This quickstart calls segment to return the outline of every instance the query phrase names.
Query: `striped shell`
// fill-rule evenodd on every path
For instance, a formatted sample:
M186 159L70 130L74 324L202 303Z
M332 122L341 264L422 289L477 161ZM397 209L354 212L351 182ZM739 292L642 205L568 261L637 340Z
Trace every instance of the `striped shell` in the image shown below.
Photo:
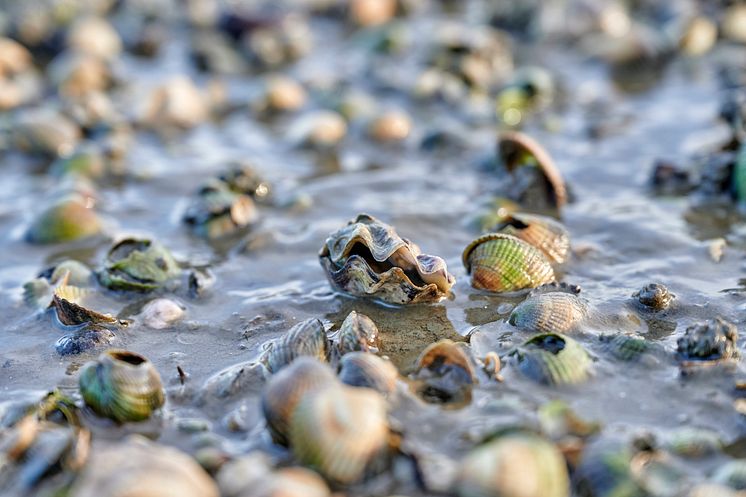
M298 357L305 356L314 357L321 361L326 361L328 354L328 341L323 324L318 319L312 318L295 325L281 337L269 344L262 361L271 373L276 373L285 366L289 364Z
M300 357L290 365L271 377L264 389L261 400L263 413L270 433L275 442L282 445L287 445L287 438L289 434L289 425L291 416L298 403L304 395L315 390L337 384L334 374L328 366L311 357Z
M389 432L384 399L379 393L369 389L341 386L321 390L305 396L297 406L291 418L290 433L290 442L294 455L300 462L317 470L328 480L342 484L349 484L359 481L379 464L388 449Z
M471 387L477 380L471 360L465 351L466 346L447 339L444 339L429 346L423 351L417 362L417 369L413 377L421 384L417 387L418 392L427 400L437 402L468 402L471 397Z
M588 314L588 306L585 300L571 293L559 292L550 292L531 296L517 306L512 312L508 320L511 325L538 333L565 333L575 328Z
M359 351L377 353L379 346L379 331L376 325L368 316L358 313L353 310L346 317L334 339L336 346L337 353L342 356L350 352Z
M515 364L521 373L535 381L549 385L555 385L576 384L584 381L588 378L591 364L591 357L579 343L568 337L554 332L536 335L528 340L511 353Z
M368 297L394 304L402 304L439 301L448 294L455 281L454 277L448 273L446 264L440 257L423 254L415 244L398 236L392 227L366 214L360 214L356 219L328 237L319 254L321 264L332 286L339 291L360 297Z
M604 343L604 348L615 358L622 361L635 361L639 359L641 355L656 350L656 346L641 336L621 333L613 335L603 335L598 338Z
M509 292L536 287L555 280L554 272L550 263L540 251L526 242L511 235L494 233L481 236L468 245L462 255L462 260L468 274L472 275L472 287L497 292Z
M351 352L342 357L340 362L339 379L344 383L351 386L371 388L384 395L390 394L394 391L398 377L398 371L394 365L389 361L368 352Z
M129 351L113 349L101 354L96 360L85 365L80 372L79 381L80 390L86 405L98 414L120 422L145 420L164 403L164 394L160 376L154 366L144 357Z
M549 217L522 213L509 214L488 231L512 235L525 241L542 251L549 261L556 264L561 264L567 261L570 247L570 238L567 229L559 222Z
M510 433L472 450L463 460L457 482L457 493L459 497L566 497L570 496L569 481L566 463L558 449L551 443L537 435L529 433Z

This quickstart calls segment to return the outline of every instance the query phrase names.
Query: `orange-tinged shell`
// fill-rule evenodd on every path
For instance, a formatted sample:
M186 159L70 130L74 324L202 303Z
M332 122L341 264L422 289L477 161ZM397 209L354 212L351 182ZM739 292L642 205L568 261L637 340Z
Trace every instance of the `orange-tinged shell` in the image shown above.
M542 251L552 263L559 264L565 263L569 255L570 243L569 234L563 225L554 219L544 216L520 213L509 215L496 225L490 231L512 235L525 241Z

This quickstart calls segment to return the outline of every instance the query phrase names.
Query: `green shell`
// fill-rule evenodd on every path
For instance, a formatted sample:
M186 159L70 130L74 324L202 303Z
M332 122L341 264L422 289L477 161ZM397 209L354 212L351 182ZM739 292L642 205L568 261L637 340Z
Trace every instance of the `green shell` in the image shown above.
M462 255L462 260L467 271L472 277L472 287L497 292L509 292L533 288L556 280L552 266L542 252L526 242L511 235L492 233L479 237L467 246Z
M547 258L551 262L555 264L562 264L567 261L570 251L570 239L568 231L560 222L545 216L521 213L513 213L506 216L492 227L489 231L512 235L527 242L540 250Z
M567 336L555 333L537 334L511 353L515 365L522 374L540 383L556 386L583 382L589 377L592 360L590 356L580 344Z
M659 348L641 336L621 333L613 335L603 335L598 338L604 344L604 348L615 358L622 361L635 361L639 359L642 354L653 352Z
M370 389L341 386L316 391L303 397L292 414L290 429L290 445L298 461L317 470L328 480L341 484L349 484L359 481L368 473L376 469L388 451L389 432L385 401L379 393Z
M369 352L378 352L378 345L379 332L377 326L368 316L358 313L353 310L346 317L334 339L336 346L337 353L342 356L350 352L358 351Z
M458 497L568 497L570 493L570 484L566 463L561 453L553 444L537 435L519 432L507 434L474 449L463 459L456 485Z
M87 406L100 415L114 420L118 422L141 421L150 417L153 412L164 404L164 394L160 376L154 366L144 356L124 350L112 349L101 354L96 360L85 365L81 370L79 380L80 391Z
M588 316L588 306L585 300L573 294L564 292L549 292L531 296L517 306L510 315L508 321L511 325L538 333L565 333L573 329Z
M318 319L312 318L297 324L289 330L283 336L269 344L266 352L261 360L271 373L276 373L300 356L307 356L314 357L321 361L327 361L329 346L324 326Z
M329 366L311 357L300 357L291 364L273 376L265 387L262 396L262 408L268 428L273 439L278 444L287 445L288 441L290 418L295 408L304 395L317 389L333 386L338 384L333 372Z
M145 239L126 238L113 246L108 253L104 266L97 274L98 278L102 285L113 290L137 291L144 292L155 290L180 275L181 269L168 250L157 242Z
M56 202L38 215L27 230L26 237L29 242L41 244L62 243L91 237L99 234L102 230L103 225L97 213L87 205L85 199L78 195L69 195Z
M746 142L740 146L735 162L732 175L732 190L737 203L742 206L746 203Z
M363 387L373 389L384 395L390 394L395 390L398 377L398 371L394 365L389 361L368 352L350 352L342 357L340 362L338 375L340 380L345 384L356 387Z
M78 175L93 179L102 177L106 172L106 165L104 156L100 152L93 150L81 150L70 156L58 159L50 166L50 173L57 177L62 177L68 175Z

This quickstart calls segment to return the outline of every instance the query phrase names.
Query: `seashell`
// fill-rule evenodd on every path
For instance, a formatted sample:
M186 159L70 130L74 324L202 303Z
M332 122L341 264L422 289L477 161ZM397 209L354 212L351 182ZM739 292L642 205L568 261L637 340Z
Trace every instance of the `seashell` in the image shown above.
M104 314L94 311L83 306L85 298L89 291L82 288L63 283L55 289L50 307L54 308L58 319L64 325L71 326L75 326L88 323L97 324L114 324L119 322L114 316L108 314Z
M37 155L52 158L67 155L73 151L81 138L81 130L75 123L61 114L46 110L20 112L13 126L13 136L15 145L21 149Z
M682 52L691 56L699 56L704 54L711 50L717 40L718 32L717 25L707 17L701 16L696 16L689 20L685 28L679 41L679 47ZM746 20L746 15L743 19Z
M358 351L378 353L379 348L379 330L373 321L367 316L353 310L348 314L334 338L337 353L342 356L350 352Z
M69 29L67 39L67 45L72 49L98 57L105 60L111 60L117 57L120 53L122 49L122 41L114 27L105 19L100 17L83 17L76 21Z
M239 163L233 165L226 171L218 176L219 180L226 184L229 189L234 192L249 196L257 202L263 202L271 199L272 189L271 184L260 176L251 165Z
M258 214L253 201L249 196L232 192L218 184L212 184L202 188L184 214L183 220L198 235L210 239L215 239L232 235L253 223L257 220Z
M145 305L139 315L142 320L144 325L153 329L163 329L171 326L182 319L185 313L185 308L179 303L167 298L159 298L150 301Z
M543 108L550 104L555 92L553 78L549 72L537 65L516 70L514 76L510 82L499 91L497 98L496 107L498 118L508 126L518 126L530 113Z
M181 497L218 497L219 493L216 485L210 476L188 455L176 449L151 442L140 436L131 436L123 441L112 443L102 443L94 445L88 462L73 484L70 494L76 497L105 497L156 496L177 495Z
M57 89L60 95L71 100L76 100L95 93L106 92L112 84L113 77L109 66L100 58L89 54L74 52L61 52L47 67L47 77Z
M141 421L149 418L154 411L164 404L164 394L160 376L154 366L144 356L124 350L112 349L101 354L95 361L87 363L81 370L79 377L79 387L86 405L98 414L121 423L131 421Z
M97 214L82 196L74 194L65 197L57 201L40 213L31 224L26 233L26 238L30 243L45 244L68 242L94 236L101 232L103 227L102 222Z
M359 481L368 473L377 469L388 451L389 432L384 399L379 393L369 389L341 386L319 390L302 398L291 417L290 430L290 445L298 461L315 469L329 481L341 484L349 484Z
M474 449L463 459L456 486L458 497L570 497L569 480L566 464L560 452L554 445L537 435L529 433L518 432L507 434Z
M471 398L471 388L477 381L471 360L464 351L464 345L445 339L430 345L423 351L418 360L414 378L422 382L417 391L427 400L442 403L451 402L468 402Z
M537 334L510 353L516 366L522 374L533 380L543 384L559 386L579 383L585 381L589 376L591 361L590 356L580 344L567 336L556 333Z
M500 134L498 138L497 151L498 157L507 170L511 173L521 188L513 189L516 201L524 207L540 210L547 207L554 209L561 209L567 201L567 191L564 180L547 151L536 141L524 133L513 131L507 131ZM524 176L525 169L527 174L532 173L529 177ZM538 188L538 192L531 191Z
M632 497L643 497L647 495L632 477L630 473L630 465L633 454L631 448L615 440L601 439L592 443L584 450L579 463L573 475L573 485L579 496L596 497L610 497L621 495Z
M570 245L569 233L562 224L549 217L515 212L506 216L488 231L512 235L527 242L540 250L553 264L562 264L568 260Z
M73 355L89 352L96 349L110 344L115 337L115 334L107 328L99 326L86 326L86 327L72 331L60 337L55 343L55 350L60 356Z
M50 174L56 177L63 177L67 175L79 175L91 179L97 179L103 177L107 171L107 166L103 154L99 151L95 149L81 149L69 156L55 160L50 167Z
M703 323L693 324L686 329L684 335L677 340L677 350L683 366L704 366L724 361L736 361L741 357L737 347L738 331L734 325L719 317Z
M481 236L467 246L462 255L462 260L468 274L472 274L472 284L474 288L487 290L495 292L509 292L536 287L555 280L554 272L548 260L537 248L511 235L494 233Z
M63 465L65 458L74 451L75 435L72 430L51 423L41 422L36 430L31 443L23 452L23 461L16 478L20 489L29 491L46 476L57 472Z
M586 301L574 294L563 292L549 292L531 296L514 308L508 320L511 325L538 333L566 333L572 330L588 316L588 305Z
M0 37L0 79L7 78L27 71L33 67L33 61L31 53L21 44L14 40L6 37Z
M296 324L282 336L269 344L264 355L261 360L271 373L276 373L300 356L307 356L314 357L323 362L327 360L329 346L324 326L318 319L312 318Z
M290 14L281 19L259 27L253 27L245 34L244 45L248 50L254 63L267 67L275 67L298 59L308 53L313 46L313 36L307 18L297 14ZM255 23L255 20L240 20L239 22Z
M377 391L385 396L390 394L395 390L398 377L398 371L394 365L389 361L368 352L350 352L342 357L340 363L338 377L344 384L356 387L361 387L370 388Z
M305 105L307 98L306 90L299 82L284 76L275 75L267 79L265 91L265 100L264 104L268 110L275 112L290 112L298 110Z
M361 214L346 226L329 236L319 254L320 261L332 286L337 290L359 297L369 297L393 304L402 304L439 301L448 294L456 279L447 272L446 263L439 257L422 254L415 244L399 237L393 228L366 214Z
M737 490L746 490L746 459L741 458L729 461L716 469L711 478L712 482L724 485Z
M169 281L179 276L181 271L177 263L168 250L157 242L147 239L126 238L115 244L109 251L103 268L96 273L102 285L113 290L137 291L144 292L151 291L161 287Z
M73 259L66 259L44 270L39 276L47 278L52 284L56 284L62 281L64 277L67 284L79 287L83 287L88 286L91 282L93 272L85 264Z
M316 473L308 469L297 467L289 467L280 469L259 480L249 493L244 494L240 497L329 497L331 494L328 486L324 480Z
M590 422L581 418L572 410L568 404L561 400L554 400L544 404L539 408L538 413L539 421L544 434L556 440L567 436L588 437L599 432L601 428L600 424L596 422Z
M145 100L139 115L139 121L144 125L152 129L171 128L190 129L200 124L207 119L210 110L208 99L188 76L175 76L153 90Z
M743 493L737 492L737 491L721 485L708 483L704 483L698 484L687 494L687 497L743 497Z
M670 293L668 289L665 285L658 283L648 283L642 287L639 291L635 292L632 297L636 298L640 305L646 309L658 311L667 309L676 295Z
M606 350L615 358L622 361L634 361L639 359L641 355L659 350L657 346L647 340L642 336L624 333L608 335L599 335L599 339L604 345Z
M268 428L274 442L283 445L288 445L290 419L297 405L305 395L320 389L325 389L339 384L329 366L312 357L300 357L288 366L272 376L262 392L262 408Z
M369 27L381 25L391 20L396 13L397 8L397 4L396 0L352 0L349 4L349 17L351 22L356 25L362 27Z
M488 202L487 201L467 223L471 228L483 233L488 233L494 231L493 228L503 222L504 220L520 210L520 206L515 202L504 197L495 197Z
M644 491L644 495L660 497L676 497L682 495L684 491L690 487L691 483L689 479L690 470L677 464L664 453L652 451L641 451L633 456L630 462L630 473L632 477Z
M368 131L371 138L381 143L389 143L402 142L410 135L412 128L412 122L410 117L402 111L394 110L382 114L373 120Z
M323 111L316 111L301 117L293 124L288 133L291 141L310 148L322 150L334 147L340 143L347 133L347 123L343 117L338 112L321 110Z
M675 430L666 436L664 442L664 447L670 452L682 457L689 458L700 458L719 453L722 451L724 443L718 433L712 430L692 427L683 427Z
M746 23L746 6L736 2L726 9L723 13L721 29L723 36L730 40L742 43L746 43L746 28L743 27Z

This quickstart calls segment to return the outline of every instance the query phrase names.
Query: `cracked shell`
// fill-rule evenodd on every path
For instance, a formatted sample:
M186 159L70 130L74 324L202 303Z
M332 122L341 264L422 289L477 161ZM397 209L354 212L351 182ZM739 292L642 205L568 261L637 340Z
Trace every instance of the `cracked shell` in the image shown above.
M103 269L97 273L100 283L110 289L115 290L138 291L145 292L154 290L180 275L181 270L168 250L157 242L146 239L127 238L115 244L109 251Z
M554 332L536 335L517 348L511 354L518 369L523 375L539 383L557 386L561 385L576 384L584 381L590 376L591 358L584 348L576 341L566 336Z
M588 316L588 306L585 300L573 294L564 292L548 292L531 296L517 306L510 315L508 321L511 325L538 333L565 333L572 330Z

